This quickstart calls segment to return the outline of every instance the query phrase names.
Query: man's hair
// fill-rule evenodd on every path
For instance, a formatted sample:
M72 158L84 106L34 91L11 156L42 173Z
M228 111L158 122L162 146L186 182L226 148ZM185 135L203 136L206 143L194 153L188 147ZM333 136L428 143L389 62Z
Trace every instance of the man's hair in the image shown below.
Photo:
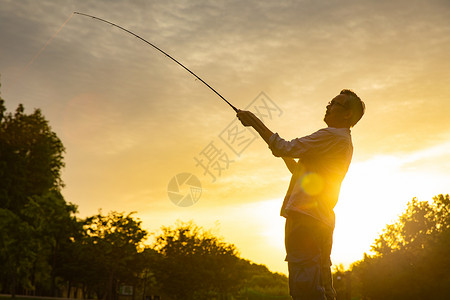
M349 96L346 100L345 104L347 108L352 110L353 111L353 115L350 121L351 123L351 127L352 127L361 119L365 112L365 104L356 94L356 93L351 90L347 89L343 89L340 93L341 94Z

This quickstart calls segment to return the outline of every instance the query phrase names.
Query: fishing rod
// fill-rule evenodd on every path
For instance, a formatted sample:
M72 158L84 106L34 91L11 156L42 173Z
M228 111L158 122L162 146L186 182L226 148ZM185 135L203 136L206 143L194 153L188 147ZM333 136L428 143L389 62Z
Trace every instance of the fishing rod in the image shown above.
M237 113L239 110L234 106L220 94L206 82L189 69L170 55L155 45L146 40L138 35L125 28L101 18L96 17L94 16L79 12L74 12L74 14L77 14L83 16L89 17L106 23L116 27L132 35L146 43L162 53L179 65L204 84L223 100Z

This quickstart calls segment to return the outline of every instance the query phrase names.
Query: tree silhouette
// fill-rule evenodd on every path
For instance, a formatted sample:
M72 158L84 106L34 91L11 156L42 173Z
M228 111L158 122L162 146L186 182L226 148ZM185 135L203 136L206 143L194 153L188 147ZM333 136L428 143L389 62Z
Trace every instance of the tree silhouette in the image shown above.
M175 299L206 299L229 294L236 293L240 286L241 277L237 269L239 262L237 255L237 251L234 245L227 244L221 241L210 233L191 223L185 223L179 222L175 228L171 227L162 227L162 233L156 238L155 249L161 254L161 258L155 269L156 277L160 284L163 291Z
M433 198L433 202L419 201L415 198L408 204L406 210L394 224L387 225L382 234L376 240L372 248L376 255L371 256L365 255L363 260L354 264L352 268L353 276L358 283L360 295L374 299L446 299L450 291L450 260L448 253L450 246L450 198L441 194Z
M5 208L17 213L28 203L30 196L43 195L50 191L59 191L63 185L61 178L61 171L64 165L63 158L64 146L57 136L53 131L39 109L30 114L25 114L23 105L19 105L14 114L5 112L4 99L0 99L0 177L0 208Z
M33 260L33 267L31 275L33 290L40 290L44 293L56 296L56 277L65 262L60 259L63 253L72 242L72 240L78 233L81 228L74 215L78 209L75 205L66 203L61 194L57 191L51 191L44 195L30 197L29 201L21 211L22 219L29 225L35 240L34 242L36 255ZM39 278L45 278L49 276L50 284L48 284L48 280L39 280Z
M234 245L225 243L219 238L191 222L185 223L180 221L172 227L163 227L162 232L156 239L153 248L158 251L159 256L153 255L152 265L151 269L154 273L154 277L160 290L174 299L228 299L232 296L236 299L289 299L288 290L288 281L285 275L270 272L266 266L252 263L239 257L237 250Z
M70 216L77 209L71 205L66 205L59 192L63 185L60 175L63 165L63 144L52 130L40 110L36 109L32 114L26 114L23 105L19 105L14 114L6 112L4 100L0 98L0 230L1 234L0 245L0 265L7 267L0 269L0 279L3 285L9 286L9 291L14 296L18 286L35 292L37 288L50 289L54 280L54 274L49 275L49 270L53 265L59 243L64 239L58 231L65 227L64 223L74 221ZM61 211L66 212L60 216ZM53 262L49 261L52 256Z
M133 218L131 213L127 215L115 212L112 212L107 215L100 214L87 218L84 222L83 238L80 240L81 244L77 249L81 263L84 267L83 276L86 275L83 281L87 286L96 291L98 298L103 298L108 300L115 299L116 291L120 283L125 283L130 284L136 282L144 267L140 264L139 255L143 247L142 242L147 237L147 232L141 228L141 221Z

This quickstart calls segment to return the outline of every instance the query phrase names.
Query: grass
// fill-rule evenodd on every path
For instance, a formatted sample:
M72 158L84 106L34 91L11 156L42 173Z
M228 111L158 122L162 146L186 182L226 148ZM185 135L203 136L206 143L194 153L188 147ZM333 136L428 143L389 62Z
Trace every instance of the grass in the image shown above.
M36 299L43 300L49 300L62 299L66 299L66 298L48 297L30 296L16 295L15 300L38 300ZM11 296L12 295L0 295L0 300L13 299Z

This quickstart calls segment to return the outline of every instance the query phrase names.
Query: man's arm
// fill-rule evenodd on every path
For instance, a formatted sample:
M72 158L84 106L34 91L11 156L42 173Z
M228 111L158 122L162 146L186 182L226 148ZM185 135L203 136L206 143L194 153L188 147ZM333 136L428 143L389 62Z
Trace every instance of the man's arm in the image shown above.
M269 139L274 133L266 127L259 118L257 118L254 114L249 111L244 111L238 110L237 116L241 122L245 126L250 126L254 128L259 134L268 145L269 143ZM292 174L297 166L297 162L292 158L286 157L282 157L287 167Z
M270 137L273 135L273 132L266 127L259 118L257 118L254 114L249 111L243 111L239 110L237 113L238 118L244 126L249 126L254 128L259 134L268 145Z
M289 171L293 174L297 165L297 163L293 158L287 157L282 157L282 158L284 161Z

